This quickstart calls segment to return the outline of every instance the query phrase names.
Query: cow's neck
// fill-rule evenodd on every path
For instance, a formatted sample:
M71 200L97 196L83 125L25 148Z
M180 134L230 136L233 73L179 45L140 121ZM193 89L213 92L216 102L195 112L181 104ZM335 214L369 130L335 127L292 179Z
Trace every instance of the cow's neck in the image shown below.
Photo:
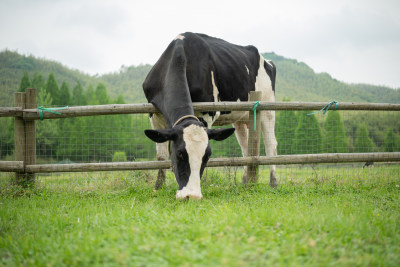
M194 115L194 112L190 95L188 89L187 92L182 92L182 90L178 91L177 89L172 91L168 91L168 93L162 94L155 98L152 102L160 111L163 115L165 119L168 128L172 128L175 122L179 120L181 117L189 115Z

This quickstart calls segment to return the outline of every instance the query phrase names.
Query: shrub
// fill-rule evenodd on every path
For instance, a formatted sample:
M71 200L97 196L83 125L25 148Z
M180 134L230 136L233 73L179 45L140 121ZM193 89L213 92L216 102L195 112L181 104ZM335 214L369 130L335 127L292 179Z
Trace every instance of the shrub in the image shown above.
M125 152L121 151L117 151L115 152L114 152L112 160L114 162L123 162L127 161L127 157Z

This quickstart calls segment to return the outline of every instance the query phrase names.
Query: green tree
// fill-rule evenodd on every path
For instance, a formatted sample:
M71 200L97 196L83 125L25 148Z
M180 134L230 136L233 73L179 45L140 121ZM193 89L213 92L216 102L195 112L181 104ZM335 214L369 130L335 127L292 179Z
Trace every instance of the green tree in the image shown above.
M55 105L60 105L60 90L58 86L57 82L55 78L54 73L50 73L50 74L47 81L45 86L46 92L48 92L50 95L54 106Z
M63 82L60 89L60 105L67 105L67 106L72 104L70 90L68 84L65 82Z
M13 129L14 124L13 122L13 118L7 117L5 118L0 118L0 159L5 156L12 154L14 144L13 139Z
M44 89L45 87L45 83L42 74L36 71L34 74L32 81L32 87L37 89L37 92Z
M400 144L399 139L395 134L392 128L388 130L385 136L384 143L384 151L387 152L396 152L400 151Z
M308 115L310 111L300 111L299 114L299 123L295 131L293 143L293 148L292 150L294 154L303 154L320 153L322 149L322 136L320 127L316 118L314 115Z
M54 137L58 135L59 131L57 120L53 120L47 119L49 120L44 120L36 122L36 129L37 133L36 135L37 149L37 153L39 156L44 155L49 156L47 155L52 155L56 156L56 141ZM44 90L40 90L38 94L37 102L44 106L48 107L52 105L52 99L50 93Z
M120 115L114 116L113 123L116 129L113 133L112 138L118 140L114 146L115 147L122 151L125 151L129 160L139 157L137 153L138 149L135 148L139 146L143 148L143 143L135 138L135 134L138 130L134 127L131 127L133 117L141 116L138 114L133 115ZM113 102L117 104L125 104L124 96L120 95ZM136 127L140 127L142 125L137 124ZM147 122L149 117L146 117ZM140 124L143 124L142 120Z
M124 144L119 140L120 128L124 127L125 123L120 123L119 116L94 116L92 117L77 118L76 123L76 127L80 129L79 132L71 135L72 153L78 155L76 159L72 159L79 161L112 161L113 150L117 149L121 151L125 150ZM89 105L108 104L110 101L106 88L103 84L99 84L96 88L96 92L91 85L87 90L86 93ZM77 153L74 153L75 148Z
M21 79L19 89L18 91L21 92L25 92L26 87L27 88L30 88L32 84L31 83L28 72L26 71L25 70Z
M276 127L276 136L278 144L278 154L283 155L292 154L293 142L294 137L298 122L296 115L294 111L289 110L287 111L280 111L279 116L277 116Z
M118 95L118 96L114 101L114 103L119 104L126 104L126 103L123 96L122 95Z
M88 105L87 104L87 99L85 94L84 94L82 86L80 82L78 81L76 85L73 89L72 98L72 104L78 106Z
M358 129L355 144L355 152L362 153L368 152L372 152L373 144L372 140L370 139L368 131L366 126L360 126Z
M97 105L99 104L93 87L94 86L90 85L89 86L86 91L86 97L88 106L89 105Z
M329 111L324 124L323 148L323 151L329 153L348 153L348 143L345 130L344 125L341 119L339 112L335 111Z
M107 91L105 85L103 83L99 83L96 88L95 94L97 99L97 102L101 105L105 104L109 104L110 103L110 99L107 93Z

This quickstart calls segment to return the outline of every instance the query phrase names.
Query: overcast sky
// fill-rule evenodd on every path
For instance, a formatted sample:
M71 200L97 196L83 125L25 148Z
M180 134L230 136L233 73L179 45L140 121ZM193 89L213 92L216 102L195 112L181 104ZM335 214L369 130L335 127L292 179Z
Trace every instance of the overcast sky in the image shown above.
M174 0L154 1L150 0L112 1L98 0L91 1L83 0L60 1L54 0L0 0L0 50L7 49L34 56L58 61L67 66L91 74L100 74L116 71L123 65L154 64L171 40L180 33L187 31L199 32L221 38L236 44L245 45L251 44L257 46L260 52L273 52L289 58L293 58L306 63L317 72L327 72L338 80L354 83L368 83L400 88L400 0L298 0L263 0L259 1L247 0L214 0L182 1Z

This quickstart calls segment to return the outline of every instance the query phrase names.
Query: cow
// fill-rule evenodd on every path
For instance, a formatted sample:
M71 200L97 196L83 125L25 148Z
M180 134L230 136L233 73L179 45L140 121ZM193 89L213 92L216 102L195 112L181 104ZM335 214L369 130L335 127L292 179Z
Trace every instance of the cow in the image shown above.
M243 156L247 156L248 151L248 120L249 112L214 112L194 113L192 102L208 102L231 101L239 102L248 101L250 91L262 91L262 101L275 101L275 89L276 67L272 61L265 60L254 46L243 46L235 45L221 39L202 34L187 32L177 36L169 45L148 74L143 84L143 89L148 102L153 104L161 113L150 114L151 130L145 130L145 135L156 143L157 160L167 160L170 152L172 167L179 188L176 194L177 199L193 198L198 199L202 198L200 179L211 154L209 139L222 141L234 133L241 148ZM266 154L270 156L277 155L277 143L274 132L275 124L275 111L261 111L261 126ZM160 188L165 180L165 170L160 169L157 178L155 189ZM276 187L276 168L273 164L270 168L270 187ZM232 124L234 128L227 128L211 129L212 125L219 126L225 124ZM244 177L248 174L245 166Z

